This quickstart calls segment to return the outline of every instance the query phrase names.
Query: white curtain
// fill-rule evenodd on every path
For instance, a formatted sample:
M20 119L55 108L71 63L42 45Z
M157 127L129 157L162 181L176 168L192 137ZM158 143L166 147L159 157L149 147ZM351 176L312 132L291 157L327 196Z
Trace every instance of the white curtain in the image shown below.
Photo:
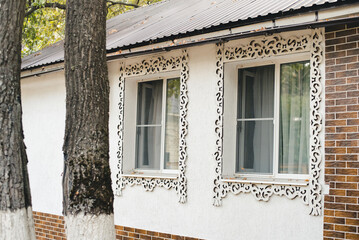
M309 130L310 98L309 100L310 86L309 82L310 74L310 67L309 62L299 62L297 63L281 64L280 111L280 121L279 172L289 174L307 174L309 170L308 162L309 158Z
M253 143L254 147L254 166L255 172L264 173L271 173L273 164L273 120L259 120L255 122ZM258 70L255 76L254 87L255 91L253 107L254 111L256 117L263 118L273 118L274 114L274 67L270 66L268 67L263 67Z

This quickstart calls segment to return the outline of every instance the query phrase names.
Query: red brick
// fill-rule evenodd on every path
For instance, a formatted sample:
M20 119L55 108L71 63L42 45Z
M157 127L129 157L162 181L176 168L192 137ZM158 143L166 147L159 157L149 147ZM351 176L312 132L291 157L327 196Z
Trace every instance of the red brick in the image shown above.
M335 35L336 38L334 39L337 39L341 37L352 35L356 34L356 29L354 28L352 29L350 29L339 31L336 32Z
M358 84L345 84L347 85L342 85L336 86L336 91L350 91L357 90L358 88ZM352 70L348 71L338 72L336 73L337 77L342 77L355 76L357 75L357 71L355 70Z
M359 83L359 77L350 77L348 78L347 79L347 83L350 84L355 83Z
M331 140L333 140L346 139L346 135L345 133L342 133L338 134L326 134L326 139Z
M145 235L140 234L139 237L139 239L144 240L151 240L152 239L151 236Z
M359 219L346 219L346 224L349 225L355 225L359 226Z
M345 50L353 48L356 48L356 43L354 42L350 43L348 43L344 44L336 45L335 49L336 51ZM328 47L328 49L334 51L331 47Z
M358 140L345 140L343 141L336 141L336 146L358 146Z
M339 225L335 225L335 229L336 231L349 232L356 232L356 227L352 226Z
M347 52L345 49L344 51L330 52L326 53L325 55L326 59L333 59L335 62L335 58L347 57L345 56L347 56ZM327 65L327 67L330 66L330 65ZM335 65L333 64L335 63L331 64L332 65Z
M335 147L336 143L335 141L325 141L325 147ZM326 159L328 159L327 157Z
M353 197L335 197L335 202L340 203L347 203L356 204L357 202L357 198Z
M336 119L346 119L353 118L357 118L358 114L357 116L357 112L345 112L343 113L336 113Z
M349 91L348 90L347 95L348 98L353 97L358 97L359 95L359 91Z
M326 68L326 72L335 72L347 70L347 65L345 64L341 64L343 65L337 65L329 66ZM326 82L327 85L335 85L344 84L346 83L346 79L342 78L338 79L328 80Z
M350 105L348 106L347 107L347 111L359 111L359 105Z
M359 67L359 62L355 62L357 63L352 63L347 65L348 70L351 69L358 69Z
M346 43L346 38L344 37L340 37L342 38L337 38L331 39L326 41L326 46L328 46L333 45Z
M347 153L350 153L348 154L353 153L359 153L359 147L355 148L356 147L350 147L352 148L347 148Z
M335 61L335 59L328 59L330 60L326 60L325 63L327 67L332 66L336 64Z
M346 98L347 96L346 92L342 92L340 93L326 93L326 99L337 99Z
M337 168L336 170L336 174L347 175L357 175L357 171L358 173L357 169L345 168ZM349 189L353 189L352 187ZM349 185L348 186L349 188Z
M359 211L359 205L357 204L347 204L346 206L346 210L353 211Z
M327 134L331 133L335 133L336 131L335 127L326 127L325 129Z
M327 202L334 202L335 198L334 196L325 195L324 197L324 201Z
M138 233L130 232L128 234L129 237L138 238L139 238L139 234Z
M347 167L350 168L359 168L359 162L347 162Z
M324 209L324 215L327 216L334 216L335 211L334 210Z
M350 233L346 233L345 236L346 239L357 240L359 239L359 234Z
M349 161L358 160L358 155L351 155L348 154L344 155L336 155L336 160L344 160L348 161L349 159Z
M335 174L335 169L333 168L334 169L325 168L325 174Z
M347 139L359 139L359 133L347 133Z
M348 56L353 55L358 55L359 53L359 48L357 48L353 49L347 50L347 54Z
M341 232L333 231L324 230L323 235L324 233L324 236L328 237L343 238L344 238L345 234Z
M139 229L135 229L135 232L138 233L143 234L147 234L147 230Z
M335 72L329 73L331 72L328 72L325 74L325 78L328 80L329 79L334 79L336 76Z
M334 52L335 50L335 46L327 46L325 47L325 51L326 53L330 52ZM346 49L341 49L344 50Z
M346 127L336 127L336 131L337 133L350 132L350 133L357 132L358 128L357 126L348 126Z
M339 148L335 147L337 148L325 148L325 152L328 153L346 153L346 148Z
M135 229L131 227L126 227L125 225L124 230L130 232L134 232L135 230Z
M347 39L348 42L352 42L359 41L359 34L352 36L348 36Z
M335 33L333 32L329 32L331 33L325 33L325 39L327 40L335 37Z
M341 175L325 175L325 182L335 181L336 182L342 182L346 180L346 177Z
M346 193L347 196L352 196L359 197L359 191L357 190L347 190Z
M333 106L335 104L335 100L325 100L325 106Z
M339 99L335 101L336 103L336 105L350 105L357 104L358 102L358 98L348 98L346 99Z
M335 216L338 217L351 218L355 218L357 217L357 213L356 212L342 211L336 210L335 212Z
M335 86L326 86L325 88L325 92L328 94L335 92Z
M344 210L345 208L345 204L329 203L325 202L325 208L329 209L333 209ZM336 218L336 221L340 221L341 220ZM326 221L324 222L330 222L328 221L324 220ZM344 220L343 218L343 222L344 224ZM332 223L336 223L338 222L334 222ZM325 217L324 218L325 220Z
M161 233L159 233L159 237L167 238L171 238L171 234Z
M347 189L352 189L356 190L357 188L357 184L355 183L348 183L342 182L339 182L335 183L335 188L340 189L344 189L349 190Z
M326 126L345 126L347 124L347 120L326 120L325 123Z

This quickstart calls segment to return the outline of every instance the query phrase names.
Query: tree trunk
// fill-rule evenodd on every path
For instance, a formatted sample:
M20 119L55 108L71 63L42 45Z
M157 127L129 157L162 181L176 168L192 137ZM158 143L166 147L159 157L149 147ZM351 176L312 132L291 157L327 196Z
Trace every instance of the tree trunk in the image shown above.
M27 168L27 162L26 149L23 139L22 117L20 83L21 59L21 34L25 11L25 0L0 0L0 240L15 239L27 240L28 239L35 239L34 225L32 216L31 199Z
M108 135L109 105L109 88L106 58L106 0L68 0L66 11L65 54L66 102L66 119L65 136L63 149L64 153L63 200L63 208L66 224L67 239L101 239L106 240L115 238L113 214L113 196L109 164L109 139Z

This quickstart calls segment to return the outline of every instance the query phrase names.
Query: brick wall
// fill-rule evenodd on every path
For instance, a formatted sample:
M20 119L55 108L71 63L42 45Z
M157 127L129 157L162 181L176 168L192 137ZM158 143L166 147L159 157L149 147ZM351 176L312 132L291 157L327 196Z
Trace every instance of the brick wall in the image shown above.
M37 240L66 240L64 225L65 225L63 216L56 215L44 213L34 211L33 213L35 224L35 231ZM136 240L140 239L151 240L200 240L195 238L181 236L163 233L134 228L119 226L115 226L116 230L116 239L121 240Z
M358 129L359 123L358 115L359 109L359 87L358 89L359 77L358 71L359 67L359 25L351 25L340 25L326 28L326 78L325 87L326 94L325 149L325 182L330 185L329 195L325 195L324 212L324 239L359 239L359 192L358 187L359 177L358 173L359 165L358 157L359 149L359 133Z

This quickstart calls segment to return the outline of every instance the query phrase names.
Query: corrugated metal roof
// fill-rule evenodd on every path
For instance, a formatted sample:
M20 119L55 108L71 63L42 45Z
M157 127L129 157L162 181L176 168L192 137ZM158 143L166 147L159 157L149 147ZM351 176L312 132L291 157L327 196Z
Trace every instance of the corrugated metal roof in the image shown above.
M111 50L133 45L159 40L164 38L178 36L183 34L196 32L198 30L210 30L222 25L233 23L239 23L268 16L285 13L300 9L309 10L314 6L324 4L331 5L338 2L346 2L341 0L254 0L165 0L158 3L136 9L117 16L107 21L107 50ZM22 61L22 69L27 69L40 66L63 61L64 57L63 48L63 42L59 42L34 54L24 57Z

